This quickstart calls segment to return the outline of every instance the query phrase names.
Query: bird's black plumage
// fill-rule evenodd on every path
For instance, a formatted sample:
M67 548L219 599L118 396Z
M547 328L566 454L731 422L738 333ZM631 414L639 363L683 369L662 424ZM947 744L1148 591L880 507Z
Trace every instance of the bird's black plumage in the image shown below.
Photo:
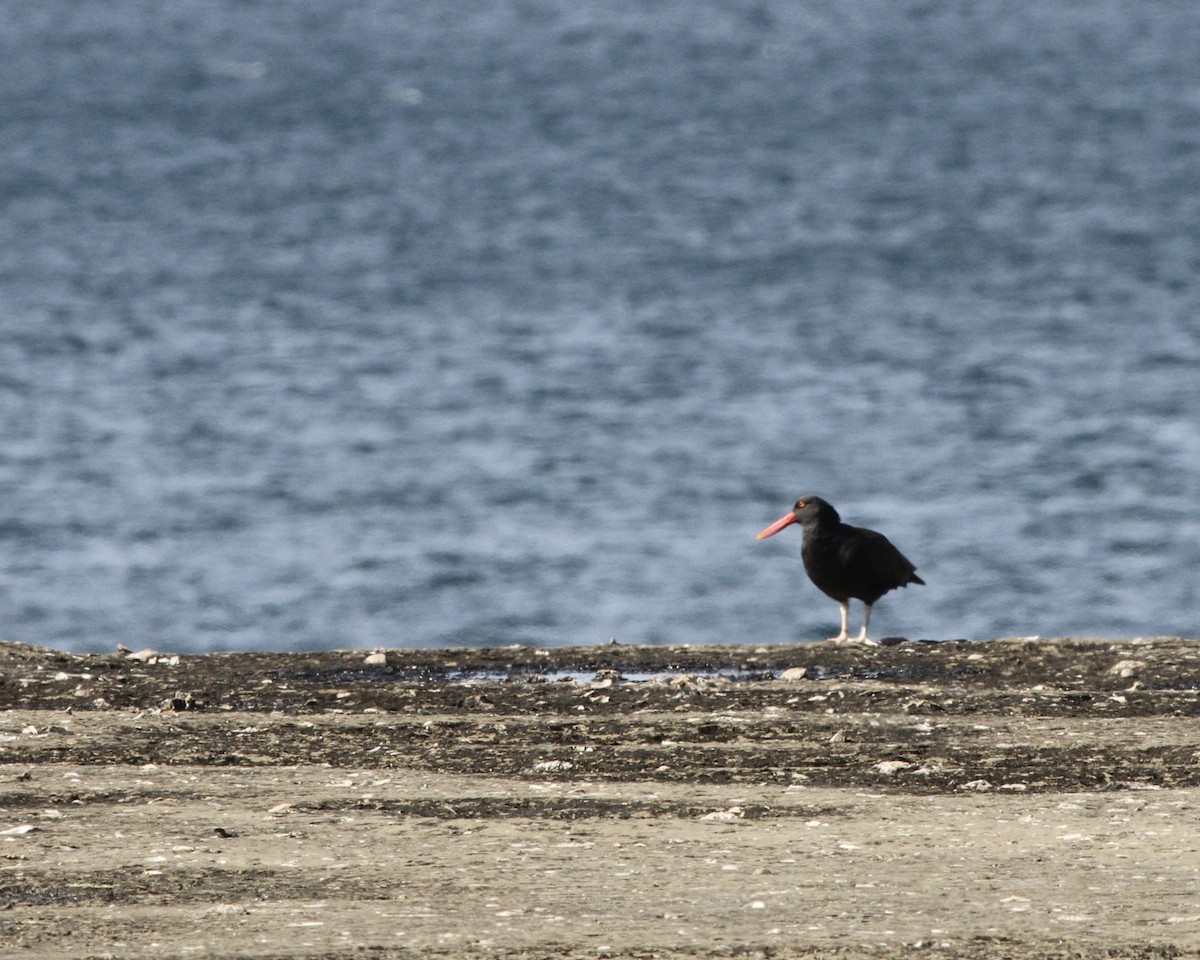
M865 603L864 624L859 640L867 641L866 629L871 607L887 592L910 583L924 584L912 563L880 532L843 523L836 509L821 497L805 496L796 501L792 511L758 535L760 539L773 535L792 523L799 523L803 532L802 559L806 572L815 586L842 606L842 631L835 640L847 640L846 622L849 599L857 599Z

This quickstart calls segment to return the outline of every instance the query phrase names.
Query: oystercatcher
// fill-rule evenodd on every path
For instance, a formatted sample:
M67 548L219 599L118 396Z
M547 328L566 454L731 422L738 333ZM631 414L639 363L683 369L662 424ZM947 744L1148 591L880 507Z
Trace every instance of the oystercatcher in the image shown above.
M795 502L793 510L759 533L757 539L765 539L798 522L802 527L802 556L804 567L813 584L840 604L841 630L830 642L875 644L868 636L868 627L873 605L890 590L912 583L924 585L925 581L915 574L915 567L882 533L845 524L834 507L820 497L806 495ZM847 631L850 598L862 600L864 607L863 626L857 637L851 638Z

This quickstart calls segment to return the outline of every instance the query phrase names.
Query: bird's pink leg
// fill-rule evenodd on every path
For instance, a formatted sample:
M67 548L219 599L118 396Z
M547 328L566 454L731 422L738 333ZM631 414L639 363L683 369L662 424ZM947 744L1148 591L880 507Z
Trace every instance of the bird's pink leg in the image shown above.
M868 636L868 627L872 609L870 605L864 603L864 616L863 625L859 635L855 638L855 642L870 645L876 645L876 641L871 640Z
M840 643L845 642L849 639L848 630L848 626L849 606L848 602L839 602L841 618L841 627L839 635L832 638L828 638L827 642Z

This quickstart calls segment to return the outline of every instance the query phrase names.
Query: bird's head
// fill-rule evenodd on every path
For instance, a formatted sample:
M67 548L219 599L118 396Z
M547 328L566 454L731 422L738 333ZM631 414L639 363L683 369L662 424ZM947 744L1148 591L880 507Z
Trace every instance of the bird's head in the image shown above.
M799 498L795 503L791 512L785 515L758 534L756 539L764 539L777 533L796 522L803 526L821 521L836 522L840 519L835 508L820 497L810 495Z

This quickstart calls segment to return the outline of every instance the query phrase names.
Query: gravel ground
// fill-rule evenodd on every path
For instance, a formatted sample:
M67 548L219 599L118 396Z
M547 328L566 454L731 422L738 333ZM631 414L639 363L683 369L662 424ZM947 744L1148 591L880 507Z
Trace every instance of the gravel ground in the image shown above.
M1200 957L1200 643L1159 638L1121 642L1069 639L837 646L586 647L175 656L150 650L79 656L0 642L0 956L31 957L819 957Z

